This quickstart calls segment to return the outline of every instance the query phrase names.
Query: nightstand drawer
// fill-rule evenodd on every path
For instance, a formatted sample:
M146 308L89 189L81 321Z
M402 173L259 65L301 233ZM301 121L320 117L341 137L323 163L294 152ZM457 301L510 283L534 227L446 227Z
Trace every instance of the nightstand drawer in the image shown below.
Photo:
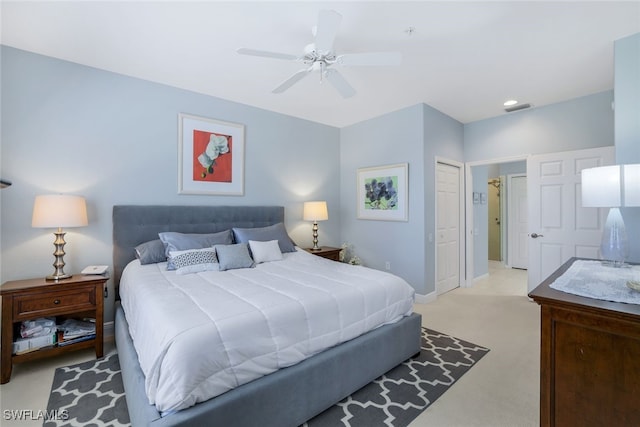
M91 310L96 308L96 295L95 288L93 285L91 288L75 290L17 296L14 300L14 319L30 319L38 317L52 316L72 309L76 311Z

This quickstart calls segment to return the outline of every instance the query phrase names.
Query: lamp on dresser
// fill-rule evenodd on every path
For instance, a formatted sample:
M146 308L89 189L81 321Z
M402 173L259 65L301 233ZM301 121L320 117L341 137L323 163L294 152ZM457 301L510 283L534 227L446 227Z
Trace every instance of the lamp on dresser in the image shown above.
M65 263L63 258L65 254L64 247L66 243L64 239L65 233L62 227L79 227L88 225L88 223L85 198L79 196L65 195L41 195L36 197L34 204L32 220L32 227L41 228L58 228L54 233L55 237L54 245L55 249L53 254L55 258L54 267L54 273L46 277L47 280L58 280L72 277L64 272Z
M318 226L317 222L320 221L328 220L328 211L326 201L311 201L304 203L303 212L303 219L306 221L313 221L313 247L310 249L313 251L318 251L322 249L318 245Z
M627 207L640 206L640 164L621 165L607 166L585 169L581 171L582 189L582 207L597 207L610 208L604 227L600 248L601 256L604 260L609 261L615 266L622 266L629 254L629 243L625 225L619 207Z

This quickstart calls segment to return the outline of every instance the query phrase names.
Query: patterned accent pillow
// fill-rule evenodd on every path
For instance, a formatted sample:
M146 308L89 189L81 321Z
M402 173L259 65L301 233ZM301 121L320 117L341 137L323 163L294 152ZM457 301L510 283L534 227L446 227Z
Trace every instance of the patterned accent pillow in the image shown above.
M207 248L211 248L216 244L229 244L233 243L233 235L230 229L221 232L202 234L188 234L176 232L162 232L158 234L160 239L164 245L167 258L167 270L174 270L175 268L172 261L169 256L169 251L180 251Z
M215 271L219 270L219 266L215 249L211 247L211 248L196 249L181 251L170 251L169 259L171 260L176 269L176 274L187 274L205 271Z

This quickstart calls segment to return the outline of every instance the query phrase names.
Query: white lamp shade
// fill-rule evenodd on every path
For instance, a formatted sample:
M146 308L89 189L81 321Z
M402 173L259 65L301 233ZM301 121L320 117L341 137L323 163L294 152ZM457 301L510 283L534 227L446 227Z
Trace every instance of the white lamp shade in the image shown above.
M621 207L621 201L620 165L609 166L583 169L581 173L582 189L582 207Z
M307 221L319 221L328 220L328 212L327 205L325 201L313 201L309 202L305 202L303 208L303 219Z
M628 165L624 165L624 206L631 207L640 207L640 164L630 164Z
M79 196L65 195L41 195L36 197L34 205L32 220L32 227L42 228L75 227L79 227L88 225L86 206L85 199Z

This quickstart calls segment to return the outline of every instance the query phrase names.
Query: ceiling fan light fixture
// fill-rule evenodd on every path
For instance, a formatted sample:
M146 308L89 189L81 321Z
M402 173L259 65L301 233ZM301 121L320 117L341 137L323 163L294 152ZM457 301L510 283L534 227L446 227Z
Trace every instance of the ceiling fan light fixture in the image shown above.
M241 48L236 51L241 54L302 62L307 68L299 70L272 91L274 93L282 93L301 80L312 71L319 73L321 83L325 77L344 99L355 95L356 91L336 69L330 67L336 64L340 66L398 66L402 61L402 55L398 52L379 52L357 53L341 55L336 55L333 49L333 45L342 17L339 13L333 10L320 10L318 17L318 24L312 29L314 36L314 41L304 47L302 56L253 49Z

